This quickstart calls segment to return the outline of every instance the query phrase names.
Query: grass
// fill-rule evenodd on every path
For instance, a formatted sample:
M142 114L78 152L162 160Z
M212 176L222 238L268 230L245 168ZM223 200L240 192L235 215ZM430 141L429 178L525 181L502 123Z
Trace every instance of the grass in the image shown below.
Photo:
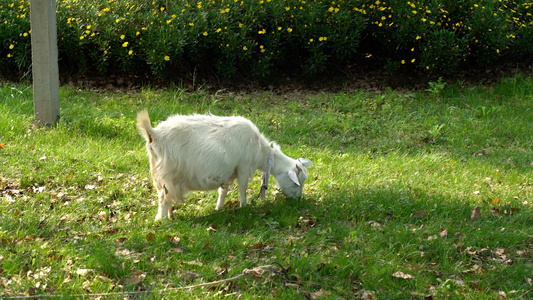
M0 297L40 295L61 295L73 298L108 292L107 299L125 298L121 292L143 292L129 297L144 298L238 298L244 299L299 298L430 299L496 299L504 296L514 299L532 298L533 258L533 188L532 184L533 154L533 78L521 75L505 79L493 86L465 88L458 84L449 84L428 92L399 93L391 90L380 93L271 95L267 93L243 94L197 92L187 93L180 89L154 90L148 88L136 93L98 93L66 87L61 88L61 120L52 129L32 126L32 89L25 85L4 84L0 90L0 216ZM230 203L222 212L215 212L216 192L190 193L187 204L174 209L174 219L155 223L156 206L143 141L135 129L135 112L148 106L153 123L166 119L172 113L206 113L247 116L269 137L279 143L286 154L313 160L302 201L289 201L273 190L267 191L267 199L238 210L232 204L239 198L235 190L228 195ZM177 287L231 278L250 268L270 264L275 260L288 269L287 276L248 276L210 287L181 290ZM247 196L252 197L258 193L260 181L257 175Z

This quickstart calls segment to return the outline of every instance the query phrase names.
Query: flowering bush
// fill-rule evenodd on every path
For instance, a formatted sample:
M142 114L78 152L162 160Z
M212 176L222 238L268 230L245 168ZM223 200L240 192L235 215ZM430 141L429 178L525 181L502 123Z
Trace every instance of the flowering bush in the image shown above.
M148 1L138 0L62 0L57 2L58 44L61 70L104 75L114 72L150 72L159 76L169 76L184 69L198 68L202 70L213 69L223 76L230 77L236 73L249 74L257 78L271 79L281 73L299 71L311 77L325 70L331 63L346 64L368 52L381 61L397 68L419 68L431 73L446 73L466 64L487 64L495 62L507 54L519 59L533 56L533 3L521 0L408 1L400 0L338 0L334 1L318 0L203 0ZM0 3L0 72L26 73L31 65L29 5L28 0L7 0Z

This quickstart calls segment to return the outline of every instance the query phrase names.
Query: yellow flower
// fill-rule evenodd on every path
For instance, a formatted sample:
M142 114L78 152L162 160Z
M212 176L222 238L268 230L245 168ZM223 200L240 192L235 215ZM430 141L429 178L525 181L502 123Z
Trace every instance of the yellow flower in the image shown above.
M89 29L91 28L91 25L87 25L86 28Z
M198 8L202 8L202 2L198 2L197 6Z
M313 42L315 40L311 38L310 41L311 42Z
M139 35L141 33L138 31L137 30L136 35Z
M7 55L8 58L13 57L13 55L9 53Z
M165 61L169 61L170 59L170 57L169 56L165 56L164 59Z
M128 55L132 55L133 54L133 50L129 50Z
M191 22L187 24L190 26L194 26L194 24L195 23Z
M9 47L9 49L13 49L14 47L14 45L12 43Z
M283 27L278 27L278 29L277 27L278 31L283 29L281 28Z
M86 37L82 35L81 37L80 35L80 40L82 40Z
M240 23L239 24L239 28L242 28L244 24Z
M24 32L26 33L23 33L23 36L26 37L28 36L28 33Z
M401 64L405 64L405 60L401 60Z
M413 59L412 58L411 63L414 63L415 61L415 59Z
M244 46L243 49L245 51L249 50L248 49L247 46Z
M293 30L292 28L287 28L287 30L290 34Z
M417 40L421 39L421 37L419 36L417 36L416 39Z
M215 31L218 33L223 29L219 28Z
M206 31L202 34L205 36L209 35L208 34Z
M124 42L122 45L122 47L127 47L129 43L128 42Z
M160 10L160 11L164 11L165 9L165 7L161 7Z

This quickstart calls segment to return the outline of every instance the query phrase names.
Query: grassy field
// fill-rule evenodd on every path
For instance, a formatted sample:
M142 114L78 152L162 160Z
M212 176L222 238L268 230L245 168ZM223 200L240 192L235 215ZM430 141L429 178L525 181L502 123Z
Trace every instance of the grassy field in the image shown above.
M533 78L518 75L488 87L467 87L434 83L428 91L400 93L391 90L380 93L327 94L295 93L287 95L195 92L190 93L178 88L135 92L97 93L70 87L61 88L61 120L49 129L32 126L32 94L30 86L3 84L0 93L0 297L49 295L112 299L135 298L306 299L531 299L533 295ZM243 115L253 120L267 137L278 142L286 154L313 160L302 201L288 201L274 189L267 190L267 199L237 210L238 195L235 189L230 192L225 209L215 212L216 192L190 193L187 204L175 209L173 219L155 223L156 197L149 175L149 166L142 138L136 133L135 116L141 108L148 108L154 124L172 114L209 113L220 115ZM281 264L286 272L268 273L257 272L231 280L246 270L275 262ZM257 173L248 193L249 199L258 193L260 181ZM223 283L188 289L178 288L226 279Z

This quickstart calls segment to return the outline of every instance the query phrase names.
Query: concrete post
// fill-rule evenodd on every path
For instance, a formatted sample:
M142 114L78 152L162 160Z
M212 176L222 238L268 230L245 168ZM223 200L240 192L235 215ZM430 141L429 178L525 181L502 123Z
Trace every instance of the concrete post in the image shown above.
M31 36L32 54L33 91L35 123L45 125L51 125L55 123L59 117L59 86L58 63L57 36L56 13L56 5L55 0L30 0L30 7Z

